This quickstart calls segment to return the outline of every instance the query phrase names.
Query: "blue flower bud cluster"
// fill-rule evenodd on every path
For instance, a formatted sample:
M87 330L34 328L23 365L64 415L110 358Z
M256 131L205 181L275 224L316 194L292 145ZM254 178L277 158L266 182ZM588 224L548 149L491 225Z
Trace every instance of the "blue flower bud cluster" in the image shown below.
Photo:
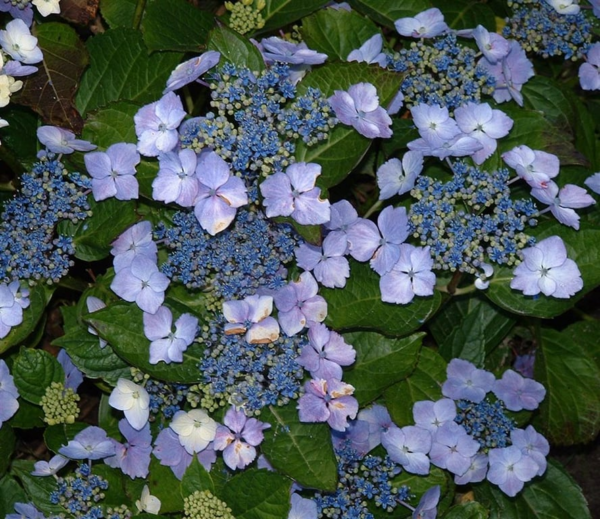
M249 416L268 405L282 406L299 397L304 370L296 361L300 349L307 338L298 336L290 337L283 335L273 342L266 344L249 344L243 335L226 335L224 331L225 319L221 318L212 322L201 334L201 340L206 343L205 358L201 361L200 369L204 377L205 386L204 390L218 407L232 405L243 408L245 413Z
M310 145L326 138L336 121L329 103L319 90L310 88L304 95L297 97L296 87L289 79L289 66L278 63L258 75L245 68L238 68L228 63L215 73L211 82L211 105L215 111L186 125L180 132L182 146L191 148L198 152L204 148L209 147L230 163L235 171L240 173L248 181L256 180L260 175L281 171L294 161L295 141L299 139Z
M98 503L103 500L105 496L105 492L108 488L108 482L100 476L91 473L91 467L85 463L81 463L75 471L75 476L57 477L57 489L50 494L50 503L62 506L69 513L68 517L83 519L100 519L104 517L102 509ZM65 517L64 513L56 517Z
M392 512L401 501L405 502L411 499L410 489L406 486L396 487L392 485L392 479L402 471L400 466L393 461L388 456L362 455L352 447L350 440L343 440L335 450L336 457L338 461L338 488L334 494L325 494L317 493L315 497L319 518L344 519L350 518L363 519L373 519L374 515L368 510L367 501L387 512Z
M45 280L49 283L56 283L64 276L72 265L71 255L75 254L71 237L58 235L55 228L60 221L68 221L76 223L89 217L91 213L85 192L87 186L82 177L70 175L52 153L48 153L35 164L30 172L25 173L21 178L22 186L19 194L5 204L0 225L0 280L7 282L18 280L28 280L32 283L38 280Z
M567 15L558 13L550 4L543 0L512 0L507 3L513 8L513 15L506 19L506 24L503 30L503 36L517 40L525 51L535 53L545 58L553 56L563 56L565 60L575 60L583 58L591 44L592 32L593 27L582 11L576 14Z
M286 271L283 265L294 258L294 249L299 245L299 238L288 224L278 224L264 216L263 212L256 210L240 209L232 226L213 237L203 230L193 213L179 212L174 215L171 227L159 226L155 236L159 239L163 239L170 250L168 258L161 268L163 272L173 280L182 282L189 288L205 288L209 285L219 300L237 299L254 294L259 287L275 289L284 285L286 281Z
M480 451L487 453L489 449L506 447L512 444L510 437L510 433L515 427L514 421L506 416L504 403L501 401L492 402L487 398L478 403L474 403L463 399L456 401L457 411L457 415L454 421L463 427L469 435L480 443L481 447Z
M492 95L495 88L495 78L476 62L477 51L458 43L455 34L450 33L435 39L421 39L393 54L388 54L388 68L405 74L400 89L404 96L405 103L409 108L421 103L438 105L447 108L451 112L456 108L469 102L479 102L483 95Z
M508 186L509 172L504 169L489 173L459 161L453 164L454 177L447 183L424 176L419 177L411 193L418 201L413 204L409 212L409 230L422 244L430 246L435 269L466 272L476 274L481 265L488 261L509 266L517 265L520 261L518 252L522 249L533 244L535 240L524 232L526 225L535 225L532 217L536 212L535 204L530 200L512 200Z

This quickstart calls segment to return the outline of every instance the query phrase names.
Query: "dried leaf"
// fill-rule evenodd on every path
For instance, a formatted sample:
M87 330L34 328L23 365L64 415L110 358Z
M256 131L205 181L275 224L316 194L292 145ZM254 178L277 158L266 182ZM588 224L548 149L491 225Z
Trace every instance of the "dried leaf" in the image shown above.
M60 5L61 7L61 17L70 22L80 25L86 25L96 18L99 6L99 0L62 0Z

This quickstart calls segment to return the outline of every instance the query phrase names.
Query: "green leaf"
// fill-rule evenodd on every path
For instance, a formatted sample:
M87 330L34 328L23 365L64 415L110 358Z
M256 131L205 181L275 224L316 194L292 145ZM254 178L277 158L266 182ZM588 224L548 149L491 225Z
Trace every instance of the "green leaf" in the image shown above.
M130 480L128 477L125 481L126 490L133 502L140 498L143 485L147 484L151 495L156 496L161 502L160 514L167 514L175 512L179 512L183 510L183 500L180 489L181 483L172 472L171 468L160 464L158 459L152 456L150 464L149 475L143 480Z
M47 305L50 301L55 287L41 284L30 288L30 306L23 313L23 320L21 324L13 328L7 336L0 340L0 354L6 351L10 348L21 343L33 332L44 313Z
M479 503L474 501L459 504L450 508L442 517L442 519L489 519L489 511Z
M53 382L63 383L65 378L63 369L57 359L47 352L43 350L27 348L22 348L15 360L12 370L14 381L21 397L35 404L39 404L41 399L44 395L47 387Z
M11 474L15 475L21 482L30 499L37 508L44 513L52 516L57 515L65 511L63 507L50 503L50 495L56 488L56 482L55 478L32 476L31 473L34 469L34 462L27 460L14 460L11 466Z
M262 30L266 31L279 28L295 21L328 4L329 2L325 0L303 0L301 3L296 0L265 0L265 7L260 12L266 24Z
M439 8L443 13L445 21L451 29L456 30L467 29L471 29L479 25L481 25L494 32L496 31L496 23L494 11L487 4L476 2L469 0L454 0L450 3L443 0L432 0L433 6Z
M348 2L353 8L364 14L368 15L371 19L388 27L394 28L394 22L400 18L409 17L413 17L423 11L432 7L431 1L427 0L404 0L395 2L391 1L371 0L348 0Z
M265 438L261 446L261 450L275 469L287 475L304 487L321 489L327 491L335 490L337 483L337 464L333 451L329 426L321 423L300 423L295 401L287 405L282 407L271 406L261 414L261 419L271 424L271 428L265 431Z
M168 382L191 383L199 382L202 378L198 367L201 357L202 348L195 342L183 355L184 359L183 363L174 363L168 364L161 362L154 364L149 363L149 351L150 341L144 336L143 317L143 312L134 304L119 302L110 305L103 309L85 316L84 320L91 325L98 331L99 335L109 342L117 354L131 365L140 369L154 378Z
M38 117L29 109L15 104L11 104L2 108L2 117L6 120L10 122L9 126L2 129L2 146L6 146L11 149L20 160L20 161L35 162L37 151L37 137L36 133L38 125Z
M483 297L478 294L467 297L455 298L445 304L429 323L429 329L439 347L439 352L448 362L453 358L459 358L467 360L479 367L483 367L486 357L502 340L514 325L516 321L515 317L491 304Z
M161 96L170 73L180 61L182 56L180 53L164 52L149 55L140 32L130 29L118 28L95 36L86 41L90 57L90 66L83 76L76 99L77 108L83 114L121 100L143 104L158 100Z
M454 485L448 474L440 469L432 466L430 472L427 476L421 476L410 474L404 471L397 476L391 481L395 489L405 485L410 488L411 492L415 497L413 501L416 505L425 492L434 486L440 486L440 490L441 494L438 506L438 513L441 513L448 506L448 502L452 499Z
M199 490L201 491L206 490L210 491L215 496L215 486L210 473L202 466L198 460L197 456L194 456L191 463L186 470L181 481L181 494L184 499L190 495Z
M148 3L141 28L144 34L144 40L147 46L151 51L162 50L168 50L199 53L206 43L209 32L214 24L214 16L209 12L200 10L183 0L153 0Z
M575 231L554 221L541 224L529 232L535 236L538 242L547 237L557 235L561 237L565 243L569 258L575 261L580 271L584 284L583 289L570 299L559 299L541 294L537 296L525 296L520 292L510 288L510 282L513 276L511 270L504 268L498 269L491 280L489 289L484 292L491 301L503 308L513 313L544 318L550 318L561 314L573 307L583 296L600 284L600 270L597 266L600 262L600 229L582 221L579 231Z
M137 139L133 117L138 111L141 108L136 104L125 101L113 103L102 109L89 113L83 131L83 138L97 145L100 150L104 150L116 142L137 143Z
M344 62L352 50L357 49L368 39L380 31L378 27L367 18L360 15L355 11L324 9L317 12L303 20L301 31L305 42L310 49L327 54L329 62L336 58Z
M501 490L487 482L476 485L474 489L476 499L490 510L490 519L551 519L566 518L591 519L590 512L580 488L556 461L549 459L547 471L542 477L525 484L525 489L512 499L505 495Z
M222 494L222 499L227 503L236 519L280 519L286 517L290 509L289 499L292 480L276 473L265 470L249 469L233 477L224 488Z
M24 429L30 429L47 426L46 425L43 420L44 414L42 409L40 406L32 404L22 398L19 402L19 408L16 414L10 419L10 424L13 428Z
M389 388L384 394L385 404L394 422L399 426L410 425L414 424L412 409L415 402L423 400L437 400L442 398L441 384L446 378L446 363L440 355L430 348L422 348L418 364L412 374L407 378Z
M317 185L323 188L327 188L336 185L344 179L360 161L373 141L362 136L354 128L346 126L340 123L330 133L327 139L309 147L302 140L297 143L295 158L299 161L319 163L322 167L322 173L317 180ZM386 106L398 91L400 75L363 63L341 63L337 62L325 65L313 71L305 77L298 87L298 96L302 95L310 88L318 88L326 98L333 95L335 90L347 90L351 85L361 82L367 82L373 84L377 89L381 106Z
M100 10L104 19L105 19L111 28L120 27L133 27L134 16L137 3L137 0L100 0Z
M23 490L14 478L9 475L6 475L0 479L0 517L5 517L11 513L15 513L14 506L17 503L27 503L28 498Z
M409 376L416 366L420 351L424 334L419 333L400 339L391 339L379 334L371 332L356 332L344 334L345 341L356 349L357 361L344 375L344 381L355 387L355 396L361 407L380 397L387 388Z
M216 26L210 33L207 45L208 49L217 51L221 53L221 63L228 62L240 67L246 67L255 72L264 70L265 66L264 61L260 52L251 42L236 32L225 26Z
M47 427L44 432L44 440L48 448L55 453L58 453L59 449L67 445L69 441L73 440L75 436L83 430L89 427L89 424L78 422L71 424L62 424L50 426Z
M8 423L3 423L0 429L0 476L4 475L10 465L16 441L16 438L12 428Z
M19 103L30 107L43 118L44 123L69 128L76 133L80 133L83 126L83 120L74 103L74 95L80 78L88 62L88 55L84 45L73 28L65 24L50 22L35 25L33 33L38 39L38 45L43 53L43 61L38 68L38 72L28 77L24 82L22 91L12 99Z
M567 445L590 442L595 438L600 430L600 370L594 358L600 351L598 340L600 329L600 322L580 322L570 326L561 332L550 329L542 329L541 338L535 362L535 379L544 385L547 390L546 398L541 404L534 423L539 428L552 444Z
M111 243L124 231L137 221L137 216L135 210L135 203L131 201L123 201L112 198L97 202L90 197L89 203L93 216L76 224L69 221L63 221L59 227L60 235L72 236L75 249L75 257L84 261L97 261L110 256Z
M392 128L393 134L391 138L382 140L381 145L383 151L386 157L390 157L397 155L398 151L406 149L409 142L419 138L419 134L412 119L402 119L395 116L392 120Z
M434 314L441 303L441 294L436 291L433 296L425 297L417 297L407 305L395 305L381 301L381 294L379 286L379 277L366 263L360 263L350 260L351 268L350 277L343 289L321 289L321 295L327 300L328 306L327 325L336 330L362 329L375 330L387 335L396 336L406 335L417 329Z

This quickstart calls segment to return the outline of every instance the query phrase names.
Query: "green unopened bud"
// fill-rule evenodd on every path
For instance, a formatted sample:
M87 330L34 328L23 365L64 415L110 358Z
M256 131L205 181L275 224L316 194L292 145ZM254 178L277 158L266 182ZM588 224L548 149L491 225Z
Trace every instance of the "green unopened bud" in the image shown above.
M231 509L222 501L215 496L208 490L200 491L199 490L184 499L184 517L191 519L235 519Z
M78 403L80 399L79 395L74 392L72 388L65 389L63 383L53 382L46 389L45 393L40 402L44 413L44 421L50 425L62 424L63 423L70 424L74 423L79 414Z

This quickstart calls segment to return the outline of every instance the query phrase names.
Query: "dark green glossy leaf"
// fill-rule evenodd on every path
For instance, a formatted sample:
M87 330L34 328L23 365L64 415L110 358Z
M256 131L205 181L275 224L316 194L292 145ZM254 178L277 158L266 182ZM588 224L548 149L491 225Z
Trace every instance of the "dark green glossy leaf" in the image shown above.
M221 53L221 63L228 62L240 67L247 67L251 70L257 72L263 70L265 67L264 61L260 52L251 42L236 32L225 26L217 26L210 32L207 45L208 49L217 51Z
M100 8L103 18L107 21L111 28L120 27L133 27L133 23L137 0L100 0Z
M87 315L84 320L95 328L101 336L109 342L117 354L130 364L155 378L169 382L192 383L200 381L201 375L198 366L201 356L201 347L195 343L183 354L184 359L183 363L174 363L168 364L161 362L154 364L149 363L149 351L150 341L144 336L143 319L143 312L134 304L119 302L110 305L106 308Z
M289 498L292 481L287 478L276 473L265 470L249 469L233 477L223 489L222 498L231 509L236 519L279 519L287 517L290 506Z
M547 393L534 422L552 444L568 445L591 442L600 430L600 369L593 358L600 353L598 338L600 331L600 322L581 322L572 325L561 332L550 329L542 329L541 342L538 346L535 365L535 379L546 386Z
M29 108L12 104L3 108L2 118L10 122L9 126L2 129L2 145L10 148L21 162L31 163L36 161L37 147L37 139L36 132L38 125L38 118Z
M511 270L503 268L496 271L485 294L492 302L513 313L546 318L550 318L561 314L573 307L579 299L600 284L600 270L597 266L600 262L600 229L582 221L580 230L576 232L572 229L555 222L541 224L530 232L539 241L550 236L557 235L561 237L565 243L569 257L576 262L584 282L584 288L570 299L559 299L543 295L535 296L525 296L520 292L510 288L510 282L513 276Z
M471 501L459 504L450 508L442 517L442 519L489 519L489 512L478 502Z
M94 36L87 41L90 58L90 66L83 76L76 99L77 108L83 114L121 100L143 104L158 100L161 96L170 73L181 60L182 53L164 52L149 55L140 32L130 29L119 28Z
M88 63L88 54L83 43L74 29L63 23L47 22L35 25L33 33L38 39L38 45L43 53L44 59L38 68L38 72L27 77L24 82L23 89L14 99L19 103L30 107L43 118L45 123L71 129L76 133L80 133L83 126L83 120L75 106L74 95L80 78Z
M11 474L15 475L21 482L31 501L39 510L48 515L55 515L66 512L63 507L50 503L50 495L56 488L56 482L55 478L32 476L31 473L34 469L34 462L27 460L14 460L11 466Z
M0 476L4 475L10 465L16 441L15 435L10 424L6 423L3 423L0 429Z
M152 0L148 3L142 25L142 29L146 45L151 51L164 50L199 53L206 43L209 32L214 24L214 16L210 13L199 9L184 0Z
M112 103L102 109L89 113L83 131L83 137L97 145L99 150L104 150L113 144L118 142L137 143L137 139L133 117L141 107L139 105L125 101Z
M485 3L473 2L470 0L454 0L450 3L443 0L432 0L433 6L439 8L444 15L444 19L450 28L455 30L468 29L472 29L478 25L482 25L491 31L496 31L496 23L494 11Z
M47 305L50 301L55 287L41 284L30 288L30 305L23 313L23 320L21 324L13 328L7 336L0 340L0 354L12 347L19 344L26 339L33 332L44 313Z
M431 1L427 0L407 0L397 1L365 0L349 0L348 3L355 9L367 15L375 21L394 29L394 22L400 18L409 17L413 17L423 11L432 7Z
M551 459L548 462L548 468L544 476L537 478L526 484L523 491L513 498L507 496L500 490L486 481L474 487L476 499L490 510L490 519L553 519L564 518L591 519L587 504L580 488L558 463Z
M43 350L27 348L22 348L15 360L12 370L14 381L21 397L35 404L39 404L41 399L44 395L47 387L53 382L58 382L63 383L65 375L63 369L58 360L47 352Z
M265 455L274 468L292 478L304 487L315 488L328 491L335 490L337 482L337 465L333 451L329 426L321 423L300 423L295 401L283 407L271 407L261 415L261 419L271 423L271 428L265 431L265 439L261 445L261 450Z
M28 499L25 493L14 478L9 475L6 475L0 479L0 517L5 517L11 513L15 513L14 506L17 503L26 503Z
M384 395L385 404L394 422L400 427L414 424L412 409L415 402L423 400L437 400L442 398L441 385L446 378L446 363L440 355L430 348L422 348L418 364L413 372L409 377L387 389Z
M427 476L419 476L403 472L393 479L393 486L397 488L405 485L409 487L412 493L415 497L411 502L416 506L424 493L434 486L440 486L440 502L437 507L439 515L446 509L452 500L454 485L448 473L436 467L432 466L430 472ZM406 517L411 517L410 512Z
M201 464L196 456L194 456L191 463L186 470L181 481L181 494L184 499L198 490L203 491L208 490L215 496L215 486L211 476Z
M378 27L367 18L360 15L355 11L325 9L316 12L302 21L302 34L306 43L310 49L327 54L329 62L335 59L345 61L352 50L357 49L367 40L379 31Z
M379 277L368 265L351 260L351 273L346 285L343 289L321 289L321 293L328 303L328 314L325 324L337 330L362 329L375 330L388 335L397 336L406 335L417 329L433 315L441 303L441 295L436 291L433 296L425 297L417 297L407 305L395 305L381 301L381 294L379 286Z
M484 297L477 295L455 298L445 304L429 323L429 329L433 335L439 347L439 352L448 362L453 358L459 358L467 360L482 368L487 355L500 343L516 322L515 317L491 304Z
M10 424L13 428L24 429L29 429L46 426L43 420L44 416L43 410L40 406L32 404L22 398L19 402L19 408L16 413L11 419Z
M356 362L344 375L344 381L355 387L354 395L362 407L380 397L387 388L409 376L413 371L417 363L424 334L419 333L400 339L391 339L379 334L371 332L356 332L344 334L344 340L355 348L357 356Z
M419 134L412 119L402 119L395 116L392 120L392 128L393 134L391 138L389 139L382 140L381 145L387 159L394 156L402 157L397 151L407 149L407 143L419 138Z
M293 22L330 3L325 0L304 0L300 2L297 0L265 0L265 7L260 12L265 22L264 31L269 30L276 29Z

